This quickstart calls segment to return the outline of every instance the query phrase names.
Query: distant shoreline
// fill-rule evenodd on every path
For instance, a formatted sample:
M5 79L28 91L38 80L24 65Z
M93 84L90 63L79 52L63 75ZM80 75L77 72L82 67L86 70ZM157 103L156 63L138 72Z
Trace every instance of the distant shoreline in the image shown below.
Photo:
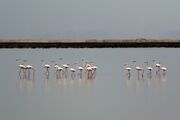
M0 48L130 48L128 47L134 48L159 47L164 47L175 48L180 47L180 39L118 39L106 39L102 40L92 39L59 39L53 40L49 39L0 39Z

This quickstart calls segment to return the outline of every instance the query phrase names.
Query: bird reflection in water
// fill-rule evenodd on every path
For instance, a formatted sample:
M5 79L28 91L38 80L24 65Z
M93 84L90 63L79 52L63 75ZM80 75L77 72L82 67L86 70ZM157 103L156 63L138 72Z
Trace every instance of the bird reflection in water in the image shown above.
M162 90L165 88L166 88L166 82L167 80L166 75L165 75L158 73L155 78L147 79L142 79L144 80L138 79L133 79L129 80L128 78L124 81L126 81L126 88L129 92L129 90L134 93L134 92L138 93L137 92L143 91L148 89L146 88L154 90L159 90L157 91Z
M21 79L20 78L19 83L20 87L19 85L20 89L22 89L23 92L26 92L32 89L35 83L35 80Z

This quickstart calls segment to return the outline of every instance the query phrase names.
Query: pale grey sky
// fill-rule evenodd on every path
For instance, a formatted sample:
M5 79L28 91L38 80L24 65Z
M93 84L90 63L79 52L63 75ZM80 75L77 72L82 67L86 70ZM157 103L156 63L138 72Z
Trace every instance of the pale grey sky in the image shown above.
M108 38L166 38L164 37L180 38L180 13L179 15L180 7L180 0L0 0L0 38L66 38L95 38L99 39Z

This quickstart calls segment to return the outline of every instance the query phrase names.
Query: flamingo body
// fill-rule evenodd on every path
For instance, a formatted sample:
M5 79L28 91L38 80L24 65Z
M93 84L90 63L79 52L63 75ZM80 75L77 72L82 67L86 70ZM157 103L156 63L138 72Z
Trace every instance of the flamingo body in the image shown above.
M166 71L168 69L164 67L160 68L164 71Z
M26 67L27 69L31 69L34 68L30 65L27 65Z
M140 67L136 67L136 70L142 70L142 68Z
M99 67L95 66L90 67L94 70L95 70Z
M147 67L148 70L152 70L154 68L150 67Z
M75 72L76 70L74 68L70 68L71 73L72 72Z
M154 65L157 67L161 67L161 64L158 63Z
M57 67L57 70L63 70L63 68L61 67Z
M64 63L63 67L68 68L69 68L69 65L65 64Z
M128 67L124 68L128 71L129 71L133 68Z
M26 69L26 66L22 64L18 65L21 69Z
M48 64L44 64L44 66L42 67L48 68L52 67Z
M57 69L59 67L56 63L54 67L55 68Z
M78 67L78 70L83 70L83 67Z

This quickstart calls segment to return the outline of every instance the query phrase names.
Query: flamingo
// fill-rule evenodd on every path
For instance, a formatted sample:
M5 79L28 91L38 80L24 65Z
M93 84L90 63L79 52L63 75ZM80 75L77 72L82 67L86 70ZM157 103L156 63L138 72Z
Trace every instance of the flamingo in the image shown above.
M80 66L79 68L78 66L78 70L82 71L83 69L84 68Z
M18 67L21 69L25 69L27 67L23 64L19 64Z
M151 67L147 67L147 69L151 72L153 68Z
M164 71L166 71L168 69L164 67L160 68Z
M47 70L45 71L49 72L49 68L52 67L48 64L44 64L43 67Z
M74 68L70 68L71 74L71 78L74 79L75 78L75 74L76 70Z
M63 69L63 68L59 66L58 68L57 66L57 71L62 71Z
M65 64L62 66L66 68L66 69L69 68L69 64Z
M67 79L68 75L68 72L69 64L63 64L63 66L65 69L65 76Z
M159 72L160 72L161 64L160 63L156 63L155 65L157 69L156 74Z
M90 64L86 63L84 69L85 67L85 72L87 72L87 68L90 67L92 67Z
M93 70L91 66L88 66L86 69L87 73L87 77L88 79L92 79L92 72Z
M128 67L126 67L126 69L129 73L130 72L132 68Z
M28 70L28 79L30 79L30 69L33 67L30 65L26 65L26 69Z
M43 66L46 70L46 76L48 80L49 77L49 68L52 67L48 64L44 64Z
M135 67L135 68L138 72L138 80L139 78L139 72L142 71L143 71L142 74L142 78L143 76L144 71L143 68L139 67Z
M149 70L148 75L151 80L152 74L152 69L154 68L150 67L147 67L148 72Z
M57 69L57 70L59 73L59 78L63 77L62 76L63 68L59 66Z
M84 68L83 69L84 63L84 59L82 59L82 68L80 65L77 69L81 72L79 73L80 75L80 79L82 79L82 72Z
M78 67L78 69L80 72L80 77L82 80L82 75L83 67Z
M26 68L28 71L28 79L30 79L30 70L33 70L33 81L34 79L35 69L32 67L34 66L32 66L28 64L27 66L26 64Z
M161 68L163 71L163 76L165 76L165 71L168 69L165 67L161 67Z
M23 78L26 78L26 66L23 64L19 64L18 67L20 68L19 75L21 80L21 72L23 72Z
M91 68L96 71L98 68L97 66L92 66Z
M126 69L128 73L127 73L129 80L130 78L130 71L133 69L130 67L126 66L128 65L126 64L123 65L128 67L125 68Z
M62 73L63 69L62 67L61 67L56 64L55 64L54 68L56 69L56 77L57 79L61 78Z
M99 68L97 66L93 66L91 67L92 69L92 77L93 75L95 79L96 76L96 70Z
M59 67L56 63L54 66L55 70L56 69Z
M147 69L149 72L147 74L150 79L152 75L152 70L153 68L148 65L148 60L147 62L143 62L146 63L147 67Z
M130 76L131 76L130 72L132 68L128 67L124 68L128 71L127 75L128 74L129 81L130 80Z

